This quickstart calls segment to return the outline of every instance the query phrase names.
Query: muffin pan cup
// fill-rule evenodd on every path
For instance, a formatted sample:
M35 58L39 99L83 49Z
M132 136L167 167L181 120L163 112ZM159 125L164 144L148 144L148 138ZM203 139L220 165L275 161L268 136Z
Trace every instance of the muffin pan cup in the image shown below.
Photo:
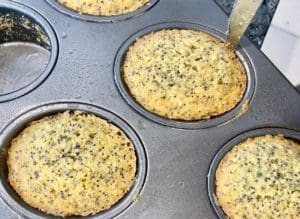
M65 7L57 1L55 0L46 0L48 3L50 5L57 10L69 16L86 21L95 22L117 22L131 19L132 18L137 17L142 15L152 8L159 0L151 0L143 6L132 12L124 14L109 16L95 16L87 14L79 13L71 9L69 9Z
M23 5L17 4L11 1L0 1L0 44L5 43L14 43L10 45L15 48L20 47L31 48L32 51L45 53L45 51L39 51L43 49L50 51L49 59L46 67L33 78L30 82L27 83L17 82L21 84L16 89L0 92L0 102L2 102L14 99L27 93L35 88L47 78L56 62L58 48L56 36L51 26L43 16L36 11L30 8ZM10 70L6 68L11 68L12 66L4 64L4 66L0 65L0 78L2 71L5 76L4 72ZM21 70L25 63L21 63L21 61L16 60L15 65L20 65L19 69ZM15 76L19 78L19 80L25 77L17 73ZM7 54L1 54L3 60ZM6 50L2 49L3 53ZM26 74L26 71L21 73ZM38 61L36 64L39 65Z
M120 128L126 134L133 144L134 146L137 159L137 169L135 181L128 193L107 211L102 212L90 217L91 218L111 218L118 215L132 204L140 194L142 191L147 172L147 162L146 153L142 143L132 128L124 121L116 115L106 110L90 104L75 102L63 102L59 103L51 103L36 107L20 115L15 120L11 121L2 133L0 138L1 150L0 158L1 162L0 185L1 197L6 204L22 216L29 218L47 217L47 215L25 204L8 183L8 170L5 162L7 158L7 153L11 140L17 136L31 121L36 121L43 117L66 111L67 110L74 111L78 110L93 114L104 119Z
M178 121L180 125L168 124L151 118L130 104L117 75L118 61L135 36L163 28L182 27L198 28L222 38L226 30L228 18L220 8L211 0L160 0L149 10L140 16L117 22L89 22L69 16L50 6L48 1L15 0L20 3L25 4L44 16L58 37L59 53L56 64L48 78L38 87L25 95L12 101L7 101L0 103L0 127L1 149L5 152L3 142L8 142L12 121L16 121L32 109L40 110L39 115L44 115L44 106L57 102L66 104L64 109L68 109L67 102L80 102L107 110L130 126L142 142L147 153L147 173L142 189L127 208L117 214L111 213L109 217L124 218L199 218L203 219L222 218L222 215L217 215L210 201L207 183L207 177L211 161L226 142L242 133L258 128L277 127L294 130L297 134L300 130L300 95L276 68L247 38L243 38L238 52L245 61L248 68L248 79L254 79L248 83L248 89L243 101L249 100L249 104L241 112L242 103L234 114L221 121L217 118L206 122L201 122L191 125ZM23 215L21 209L26 208L24 202L12 195L11 188L1 186L0 195L15 210L11 210L4 204L0 203L0 212L2 218L9 218L14 216L15 212L19 215ZM5 156L1 156L2 171L6 163ZM34 214L35 218L51 216L42 213L38 216ZM90 217L101 218L101 213ZM1 0L0 5L9 2ZM19 123L24 125L28 120Z
M129 38L121 47L118 52L114 65L114 73L115 81L117 85L120 92L129 105L131 105L135 110L143 115L149 119L166 126L177 128L188 129L196 129L203 128L214 127L233 120L241 115L248 106L251 101L252 96L254 91L255 83L255 73L249 58L243 49L241 48L235 53L240 59L245 69L247 76L247 87L243 96L239 103L231 110L219 116L214 117L210 119L205 120L193 121L186 121L174 120L163 117L155 114L147 110L137 102L131 94L124 81L122 75L122 68L123 60L129 47L136 41L136 39L153 32L165 29L192 29L205 32L219 39L224 42L226 38L225 34L211 28L198 24L194 23L182 22L168 22L164 23L161 23L147 27L136 33Z
M248 131L237 136L232 139L225 144L217 153L213 159L210 166L207 178L208 194L211 204L219 218L226 218L226 215L218 203L216 196L215 175L219 164L224 157L233 147L246 140L249 138L253 138L259 136L264 136L268 134L275 135L281 134L285 136L286 138L294 140L300 142L300 132L293 130L281 128L259 128L261 129L256 129Z

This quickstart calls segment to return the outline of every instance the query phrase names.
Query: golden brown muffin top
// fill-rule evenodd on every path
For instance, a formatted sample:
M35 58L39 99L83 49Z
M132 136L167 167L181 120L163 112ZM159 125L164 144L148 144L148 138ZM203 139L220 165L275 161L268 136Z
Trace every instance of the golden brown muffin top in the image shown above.
M138 9L148 3L151 0L58 0L58 2L68 8L76 11L83 14L86 14L98 16L107 16L120 15L132 12Z
M285 138L281 135L273 136L267 135L248 139L233 147L231 151L227 153L220 163L216 173L216 193L218 202L230 219L249 218L269 218L288 219L300 217L300 143Z
M199 120L208 119L222 114L234 108L242 98L246 88L247 82L247 77L243 66L233 50L227 45L211 35L199 31L187 29L172 29L170 30L162 30L148 34L137 39L135 43L130 47L125 56L123 63L122 72L124 80L131 94L136 100L140 104L149 111L161 116L172 119L183 120Z
M46 117L31 123L13 140L9 149L9 153L7 162L9 171L8 176L10 184L26 203L33 207L50 214L63 216L72 215L81 215L83 216L96 213L108 209L122 198L130 189L135 181L136 168L136 157L133 145L124 132L114 125L94 115L79 111L71 112L67 111Z

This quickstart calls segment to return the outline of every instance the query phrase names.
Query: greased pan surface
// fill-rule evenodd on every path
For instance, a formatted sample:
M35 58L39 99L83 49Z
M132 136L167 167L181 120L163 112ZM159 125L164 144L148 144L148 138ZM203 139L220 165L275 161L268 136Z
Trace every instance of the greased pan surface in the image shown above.
M43 106L58 103L64 103L64 109L74 109L75 105L88 104L117 116L118 121L111 121L118 124L119 119L127 125L144 148L145 162L145 174L141 189L137 195L129 196L131 204L121 210L116 214L107 213L106 217L129 218L218 218L210 202L208 194L207 177L210 165L216 154L228 141L241 133L258 128L275 127L281 127L300 131L300 95L290 84L271 62L244 37L238 51L247 58L247 63L252 80L251 94L248 99L249 103L246 111L242 114L222 122L212 122L208 125L193 126L185 125L175 128L148 118L129 104L120 91L115 79L115 64L119 52L132 36L146 29L150 29L168 22L168 28L173 28L169 24L180 23L188 23L221 33L225 33L228 19L221 9L211 0L160 0L150 8L137 16L124 20L112 23L104 22L91 22L68 15L53 7L46 1L18 0L13 3L9 1L0 0L0 6L20 3L25 5L41 15L51 27L57 40L57 59L48 77L30 92L16 99L0 102L0 122L1 172L6 168L5 143L13 136L18 134L19 124L13 123L21 115L28 115L27 112L35 108L36 117L26 117L28 122L31 119L47 114ZM36 212L20 200L16 202L9 202L10 198L5 197L9 190L2 186L0 193L2 200L0 206L0 218L14 218L18 216L30 218L42 218L51 216ZM104 218L102 213L93 216L93 218ZM15 129L10 126L16 125ZM24 207L26 212L22 211Z

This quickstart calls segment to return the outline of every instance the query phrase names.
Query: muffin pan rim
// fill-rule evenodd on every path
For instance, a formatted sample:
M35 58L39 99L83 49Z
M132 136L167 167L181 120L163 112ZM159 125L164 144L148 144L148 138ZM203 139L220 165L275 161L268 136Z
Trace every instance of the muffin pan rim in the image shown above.
M174 120L152 113L146 109L133 98L123 79L121 70L124 56L125 56L128 49L136 40L138 38L153 32L165 29L190 29L205 32L219 39L224 42L225 38L225 34L211 27L197 23L177 21L171 21L169 22L163 22L154 24L141 29L133 34L125 40L117 52L114 62L113 70L115 83L119 91L126 103L132 107L136 111L146 118L158 124L173 128L184 129L203 129L221 126L233 121L247 111L243 111L246 103L246 110L251 103L256 89L256 71L246 50L239 47L235 52L238 58L239 58L245 69L247 77L247 85L243 96L234 108L218 116L206 120L186 121Z
M142 193L147 180L148 170L148 158L146 149L141 139L132 126L116 114L104 108L89 103L72 101L63 101L59 102L51 102L33 107L20 114L4 126L4 127L0 132L0 148L2 164L6 170L0 174L0 198L10 209L21 216L32 218L46 217L57 218L60 217L49 214L43 212L28 205L14 190L10 185L7 178L7 165L6 161L7 157L7 150L9 147L11 140L15 137L32 121L34 121L49 115L70 110L73 111L79 110L85 112L90 113L111 123L121 129L127 136L130 139L134 146L137 159L137 166L136 179L128 192L116 203L109 209L102 212L99 212L94 215L87 216L87 218L112 218L121 214L133 205L136 200ZM81 216L69 216L71 217L82 218Z
M10 101L27 94L35 89L44 82L51 73L55 66L58 58L59 47L58 42L57 36L54 29L49 22L44 16L34 9L24 4L6 0L0 4L0 8L6 8L10 10L17 11L27 17L35 21L37 25L39 25L45 32L50 43L51 48L49 60L46 68L41 72L37 78L28 84L14 91L6 93L0 94L0 103L3 102ZM16 40L11 42L17 42Z
M231 151L232 148L238 144L250 138L262 136L269 134L272 135L276 135L281 134L285 137L300 142L300 130L291 129L284 127L260 127L258 128L252 129L243 132L233 137L220 147L213 157L209 165L207 177L207 192L208 196L211 206L215 213L218 218L223 219L228 218L227 216L217 201L216 198L215 174L219 164L226 154Z
M85 14L81 14L78 12L74 10L68 8L64 6L55 0L45 0L51 7L63 14L77 19L89 22L107 23L111 23L120 22L132 19L143 15L158 3L161 0L151 0L147 3L141 7L131 12L123 14L118 15L104 16L100 16Z

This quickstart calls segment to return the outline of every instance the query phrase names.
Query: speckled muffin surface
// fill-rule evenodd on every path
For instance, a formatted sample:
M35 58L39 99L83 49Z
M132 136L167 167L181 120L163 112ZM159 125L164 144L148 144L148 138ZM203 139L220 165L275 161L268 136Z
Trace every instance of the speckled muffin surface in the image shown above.
M79 13L92 15L99 16L109 16L120 15L132 12L142 7L146 4L151 0L58 0L59 3L72 10L79 12Z
M247 76L244 67L235 53L231 48L220 40L208 34L196 30L186 29L169 29L154 32L138 38L134 44L130 46L124 58L122 68L122 77L130 92L137 102L150 112L170 119L183 120L187 121L208 119L222 114L234 108L241 101L247 85Z
M262 218L293 219L300 218L300 143L285 138L281 135L273 136L268 135L248 139L233 147L231 151L227 153L220 163L216 173L216 194L218 202L228 216L233 219L248 218Z
M136 168L136 157L133 145L124 132L114 125L105 120L88 113L77 111L72 112L68 111L39 119L31 123L13 140L9 149L7 162L9 171L8 176L9 182L22 199L31 206L49 214L64 216L71 215L80 215L84 216L106 210L119 201L130 189L135 181Z

